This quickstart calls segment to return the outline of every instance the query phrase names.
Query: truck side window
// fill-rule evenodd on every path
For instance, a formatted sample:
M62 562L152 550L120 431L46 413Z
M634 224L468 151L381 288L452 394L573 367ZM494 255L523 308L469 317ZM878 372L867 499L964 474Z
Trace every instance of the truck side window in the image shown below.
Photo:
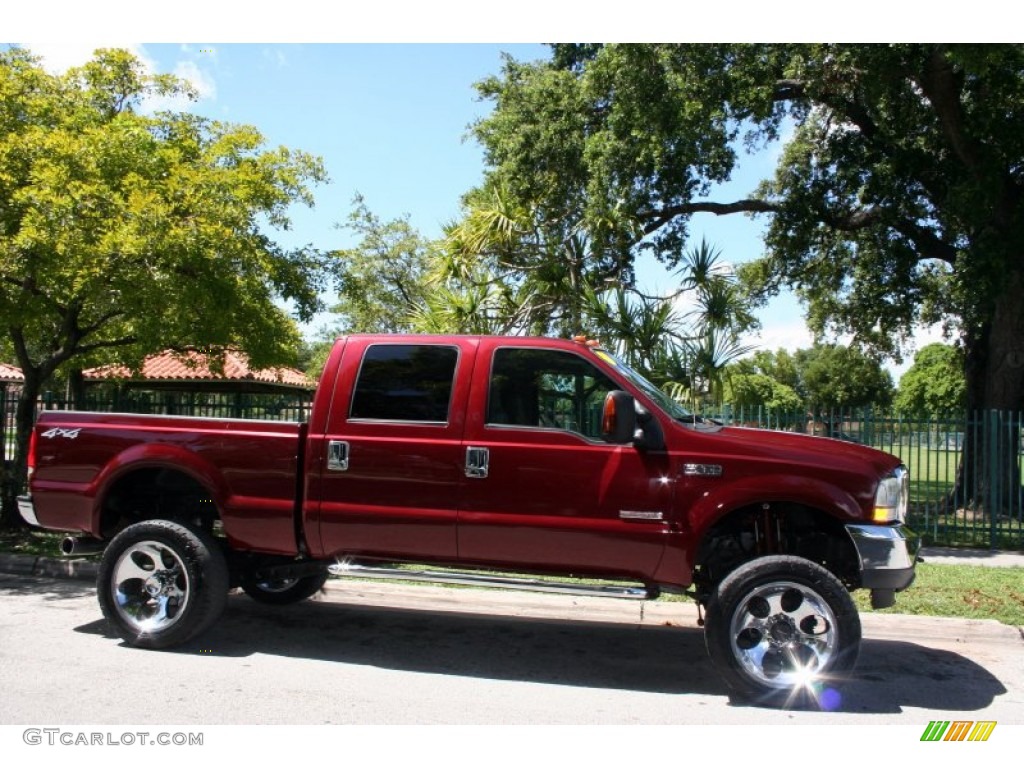
M353 395L349 418L358 419L444 423L448 421L451 397L458 355L458 348L436 345L375 344L368 347L365 352Z
M576 355L562 351L514 348L502 348L495 351L492 367L488 401L487 424L562 429L596 440L601 438L601 413L606 393L620 388L587 361Z

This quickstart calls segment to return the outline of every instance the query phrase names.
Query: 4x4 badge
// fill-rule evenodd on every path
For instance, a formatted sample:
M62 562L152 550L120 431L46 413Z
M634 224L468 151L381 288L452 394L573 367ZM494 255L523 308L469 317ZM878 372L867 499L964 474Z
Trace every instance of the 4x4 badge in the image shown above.
M54 428L40 434L41 436L46 438L65 437L63 438L73 439L77 438L82 428L70 429Z

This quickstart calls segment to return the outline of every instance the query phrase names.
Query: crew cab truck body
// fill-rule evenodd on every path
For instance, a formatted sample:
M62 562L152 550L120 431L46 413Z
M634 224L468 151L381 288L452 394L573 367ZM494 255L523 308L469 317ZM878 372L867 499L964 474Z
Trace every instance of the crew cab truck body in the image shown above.
M65 412L43 412L34 431L29 495L18 500L24 517L38 526L77 533L66 552L103 549L97 593L104 613L121 636L136 646L163 647L184 642L205 629L222 610L229 587L239 586L259 601L282 604L307 598L322 586L329 572L381 578L398 576L646 598L661 590L690 592L705 609L709 653L728 682L741 694L783 703L851 670L859 648L860 623L848 590L870 588L876 606L888 605L913 579L918 538L905 526L908 475L895 457L856 444L777 432L723 427L691 415L608 353L585 341L513 337L427 336L352 336L338 339L324 368L308 424ZM537 578L493 576L493 572L593 578L609 582L590 587ZM430 571L396 570L394 564L420 564Z

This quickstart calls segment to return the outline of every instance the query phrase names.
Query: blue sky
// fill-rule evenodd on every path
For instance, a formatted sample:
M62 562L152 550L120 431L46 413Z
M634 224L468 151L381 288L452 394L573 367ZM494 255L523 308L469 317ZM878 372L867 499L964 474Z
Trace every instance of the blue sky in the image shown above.
M286 247L308 243L327 250L353 245L352 235L336 226L347 218L354 194L361 193L370 209L384 220L406 215L425 236L437 236L443 224L459 215L459 197L480 181L484 168L480 146L466 137L468 125L488 111L489 104L478 101L472 84L500 70L503 53L525 61L547 57L547 47L536 44L410 44L215 43L194 40L183 43L124 43L154 71L175 73L193 82L201 94L198 103L176 105L213 118L257 126L270 146L281 144L323 157L331 183L315 188L316 208L295 207L292 231L275 234ZM763 221L737 216L698 215L690 227L695 242L703 238L721 249L725 261L740 262L760 256ZM790 295L776 299L760 313L763 329L747 341L767 349L804 347L811 343L798 304ZM759 180L771 173L779 147L743 159L739 172L710 198L723 201L748 196ZM35 42L27 37L22 44L44 57L47 66L57 71L87 60L95 44L89 39L63 43ZM638 281L649 292L668 292L676 287L671 277L651 261L639 264ZM324 315L305 330L311 336L330 319Z

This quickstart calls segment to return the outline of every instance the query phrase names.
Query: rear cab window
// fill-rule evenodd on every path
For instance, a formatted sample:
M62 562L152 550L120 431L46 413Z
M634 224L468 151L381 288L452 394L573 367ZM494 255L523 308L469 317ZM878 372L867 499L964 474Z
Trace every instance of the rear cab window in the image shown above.
M366 348L354 388L348 416L350 421L378 421L446 424L450 421L455 374L459 357L459 347L431 344L372 344Z

